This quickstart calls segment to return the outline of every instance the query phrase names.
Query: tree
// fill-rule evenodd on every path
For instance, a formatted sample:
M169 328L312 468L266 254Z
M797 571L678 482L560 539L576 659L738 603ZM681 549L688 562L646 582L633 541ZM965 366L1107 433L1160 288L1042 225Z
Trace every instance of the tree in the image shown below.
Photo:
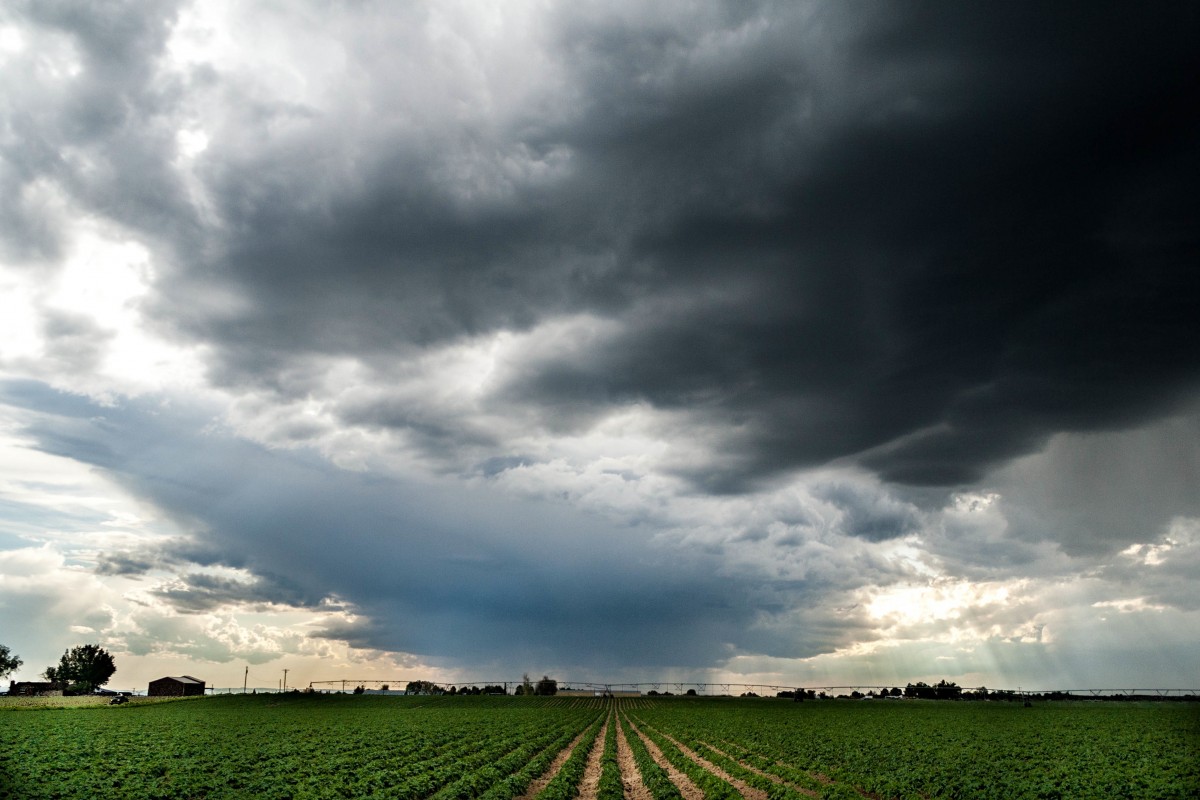
M962 689L955 683L942 680L933 687L923 682L911 683L907 685L904 691L904 697L914 697L920 699L960 699Z
M410 681L406 687L406 694L427 695L442 694L443 690L435 684L426 680Z
M57 667L50 667L43 673L46 679L67 691L74 693L89 693L107 683L116 670L112 655L95 644L85 644L65 651Z
M544 675L542 679L538 681L534 690L534 695L545 696L551 696L557 694L557 681Z
M12 653L7 646L0 645L0 679L9 676L22 666L23 662L19 657Z
M956 683L942 680L934 686L935 695L936 699L960 699L962 690Z

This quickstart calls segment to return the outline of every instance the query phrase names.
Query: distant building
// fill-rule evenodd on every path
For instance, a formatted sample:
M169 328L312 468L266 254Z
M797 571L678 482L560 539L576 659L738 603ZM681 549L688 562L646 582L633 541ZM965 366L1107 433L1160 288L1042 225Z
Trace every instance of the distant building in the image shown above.
M50 682L10 681L9 695L35 696L62 695L63 693L61 688Z
M181 676L177 677L165 677L149 682L148 696L196 696L203 695L205 691L205 682L191 676Z

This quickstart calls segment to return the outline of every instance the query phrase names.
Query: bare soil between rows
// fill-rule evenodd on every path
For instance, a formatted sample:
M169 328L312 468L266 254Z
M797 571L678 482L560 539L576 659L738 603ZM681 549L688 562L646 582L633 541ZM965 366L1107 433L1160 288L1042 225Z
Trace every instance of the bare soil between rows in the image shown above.
M669 735L660 731L659 733L676 747L688 758L710 773L730 784L747 800L767 800L768 794L764 791L751 786L741 780L730 775L718 766L707 760L685 745Z
M618 729L617 742L617 756L624 793L625 800L653 800L653 796L643 781L631 749L624 735L624 731Z
M736 762L742 767L769 780L773 783L785 786L805 796L819 798L820 794L814 790L790 782L777 775L765 771L748 764L707 742L701 742L704 746L724 757ZM833 783L826 778L826 783Z
M549 784L562 768L573 752L579 745L590 725L582 731L561 751L557 755L545 773L533 781L526 790L517 800L531 800Z
M672 782L679 790L685 800L704 800L703 791L693 783L691 779L671 764L663 754L658 746L648 737L627 717L627 721L631 731L641 739L654 761L665 771Z
M578 792L578 800L596 800L598 793L602 770L602 760L605 744L605 740L609 725L613 723L613 718L610 713L600 730L589 754Z

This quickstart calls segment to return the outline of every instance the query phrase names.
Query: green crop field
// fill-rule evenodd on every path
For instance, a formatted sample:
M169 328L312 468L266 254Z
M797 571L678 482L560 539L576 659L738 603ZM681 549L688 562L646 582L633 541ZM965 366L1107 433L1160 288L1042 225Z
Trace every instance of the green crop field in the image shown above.
M401 697L296 694L210 697L120 706L48 706L0 702L0 798L46 798L513 798L615 800L623 796L790 800L794 798L1192 798L1200 796L1200 708L1191 703L989 703L922 701L872 702L702 698L627 699L476 697Z

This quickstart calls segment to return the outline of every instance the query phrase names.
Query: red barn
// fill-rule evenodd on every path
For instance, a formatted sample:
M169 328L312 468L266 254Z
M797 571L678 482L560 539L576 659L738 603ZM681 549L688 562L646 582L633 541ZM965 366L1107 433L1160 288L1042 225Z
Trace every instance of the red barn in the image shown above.
M182 676L178 677L165 677L149 682L148 696L196 696L203 695L205 690L205 682L191 676Z

